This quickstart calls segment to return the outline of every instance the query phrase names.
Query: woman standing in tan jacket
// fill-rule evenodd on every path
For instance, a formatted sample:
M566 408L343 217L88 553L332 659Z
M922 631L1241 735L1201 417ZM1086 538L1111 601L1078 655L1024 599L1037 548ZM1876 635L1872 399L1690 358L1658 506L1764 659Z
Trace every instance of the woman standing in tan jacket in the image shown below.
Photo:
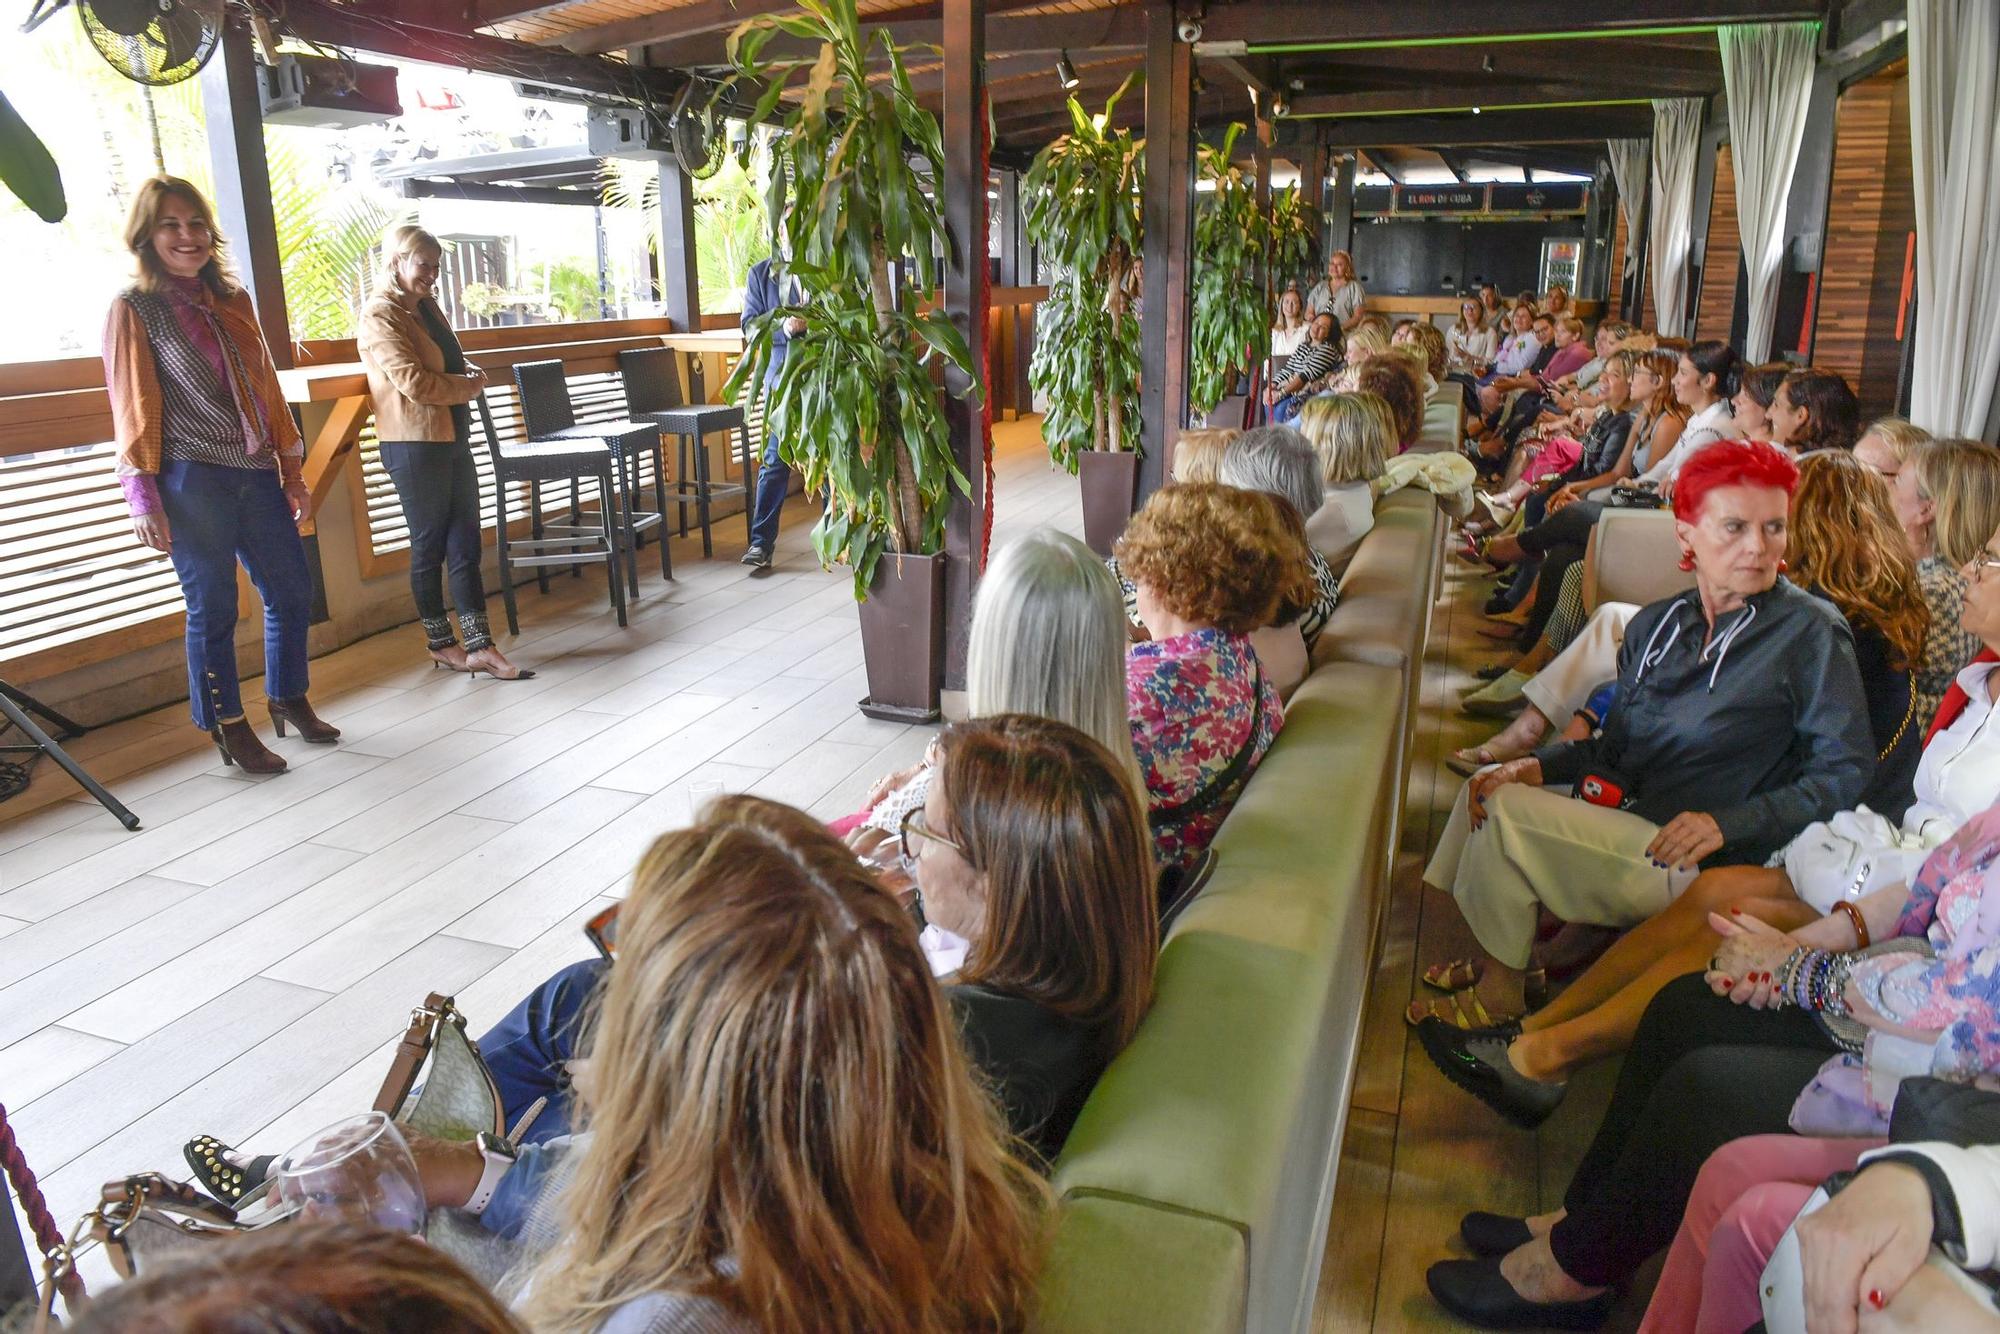
M411 585L432 660L439 666L513 681L535 675L510 664L494 643L486 618L478 482L470 447L470 403L484 390L485 373L468 365L453 331L433 297L443 248L432 234L412 224L390 231L381 280L363 313L356 347L365 366L375 412L381 459L397 489L409 529ZM448 566L458 625L456 634L445 609L443 567Z

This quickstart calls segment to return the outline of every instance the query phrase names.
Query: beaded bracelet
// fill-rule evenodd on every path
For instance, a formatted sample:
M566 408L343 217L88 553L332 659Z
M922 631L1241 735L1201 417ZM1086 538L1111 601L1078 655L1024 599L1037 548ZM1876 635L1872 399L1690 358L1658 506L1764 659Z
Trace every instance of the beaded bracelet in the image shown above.
M1777 970L1771 995L1770 1008L1781 1009L1796 1003L1793 993L1794 981L1801 963L1808 952L1804 947L1794 948Z

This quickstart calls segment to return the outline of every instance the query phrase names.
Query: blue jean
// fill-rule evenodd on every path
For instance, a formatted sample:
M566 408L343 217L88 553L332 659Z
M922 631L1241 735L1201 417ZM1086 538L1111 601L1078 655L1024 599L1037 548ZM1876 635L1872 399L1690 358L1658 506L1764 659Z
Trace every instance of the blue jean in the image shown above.
M479 1039L480 1050L500 1090L509 1129L539 1097L548 1099L545 1108L522 1139L524 1143L540 1143L571 1133L573 1113L571 1080L566 1066L575 1057L583 1010L610 966L604 959L592 959L567 966L542 983Z
M751 543L767 552L773 552L782 510L790 486L791 470L779 457L778 442L774 436L767 435L755 488Z
M172 561L184 592L191 711L196 726L211 730L219 719L243 715L236 657L237 595L236 566L239 558L265 604L265 696L276 699L300 699L309 688L307 643L313 588L304 548L276 471L176 460L164 461L157 480L162 506L170 526Z
M444 572L448 566L453 601L460 615L483 614L485 607L481 562L480 502L475 464L469 446L462 442L384 442L380 443L380 457L400 497L410 535L410 575L414 600L420 616L427 622L445 619Z
M1307 397L1303 394L1294 394L1279 399L1272 407L1271 420L1274 425L1287 425L1297 417Z

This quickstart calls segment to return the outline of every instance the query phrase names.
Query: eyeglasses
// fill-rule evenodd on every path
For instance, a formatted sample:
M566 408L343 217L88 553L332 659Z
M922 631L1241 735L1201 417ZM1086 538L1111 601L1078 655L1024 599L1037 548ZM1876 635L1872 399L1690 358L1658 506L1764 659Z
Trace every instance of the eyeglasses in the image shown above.
M1984 570L1991 568L2000 568L2000 556L1988 550L1982 550L1970 563L1972 571L1972 579L1982 579Z
M906 813L898 825L899 852L905 867L914 866L915 858L912 843L913 832L918 841L930 840L952 849L969 863L972 859L969 854L961 845L929 829L923 820L921 808L915 808Z

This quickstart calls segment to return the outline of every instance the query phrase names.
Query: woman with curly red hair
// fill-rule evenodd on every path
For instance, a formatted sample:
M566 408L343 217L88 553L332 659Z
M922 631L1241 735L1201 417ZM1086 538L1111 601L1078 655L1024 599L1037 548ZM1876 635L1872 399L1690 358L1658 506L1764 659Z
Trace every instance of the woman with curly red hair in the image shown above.
M1128 699L1134 743L1146 781L1157 859L1165 868L1186 867L1205 849L1283 724L1283 705L1275 684L1263 673L1249 633L1272 623L1281 606L1304 607L1315 591L1304 546L1270 494L1212 483L1194 483L1162 489L1136 514L1115 548L1123 573L1136 585L1138 615L1150 637L1128 652Z
M1807 825L1855 804L1874 771L1876 753L1851 631L1836 607L1783 579L1789 502L1799 471L1781 450L1769 445L1730 441L1705 448L1683 467L1674 498L1678 542L1697 587L1642 609L1629 624L1619 653L1615 705L1600 736L1546 745L1530 756L1483 769L1469 781L1424 879L1455 896L1488 958L1442 965L1425 976L1443 989L1472 988L1409 1014L1429 1045L1522 1013L1538 913L1544 907L1562 921L1625 928L1660 913L1708 865L1761 865ZM1504 1039L1490 1049L1511 1079Z

